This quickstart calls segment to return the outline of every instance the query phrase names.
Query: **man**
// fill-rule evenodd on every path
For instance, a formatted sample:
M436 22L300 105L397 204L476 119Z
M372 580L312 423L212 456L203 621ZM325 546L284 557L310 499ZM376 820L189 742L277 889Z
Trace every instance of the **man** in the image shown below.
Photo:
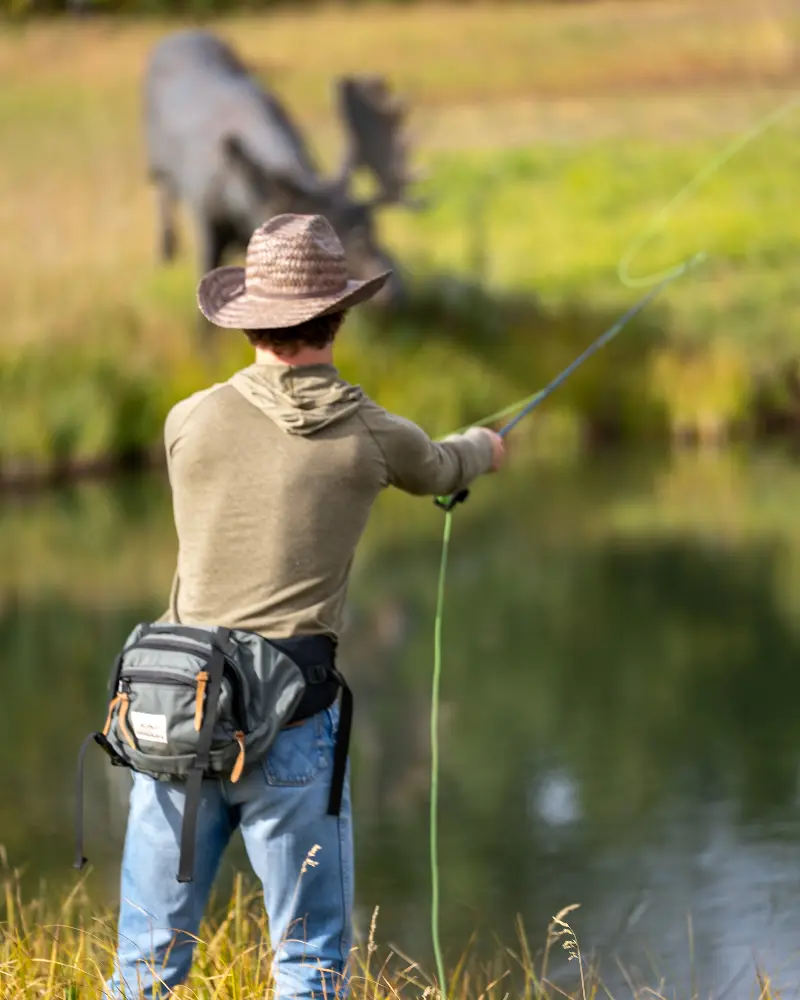
M334 656L354 553L374 500L387 485L417 495L449 495L503 463L503 440L491 431L477 428L434 444L419 427L378 407L358 387L341 380L333 363L333 342L347 309L375 295L391 272L361 282L349 280L342 245L322 216L281 215L261 226L250 239L245 268L220 267L203 277L197 293L201 311L214 325L244 331L257 351L255 364L177 404L167 416L165 438L179 548L178 563L165 621L249 630L285 647L299 662L324 646ZM198 817L194 882L176 882L185 789L178 783L159 782L135 773L122 868L117 972L109 985L110 996L155 995L157 983L173 988L187 978L193 955L193 944L223 852L234 830L240 828L252 867L262 883L275 956L277 998L333 997L346 991L354 876L349 781L346 777L338 816L327 813L339 714L336 684L315 691L280 733L265 760L253 766L239 782L206 780Z

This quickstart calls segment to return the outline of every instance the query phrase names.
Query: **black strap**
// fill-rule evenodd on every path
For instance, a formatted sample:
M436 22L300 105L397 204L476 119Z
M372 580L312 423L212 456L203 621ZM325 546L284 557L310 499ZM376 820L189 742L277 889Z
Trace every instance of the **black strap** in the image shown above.
M125 649L119 653L115 659L111 674L108 691L108 700L111 701L117 692L122 665L125 653Z
M327 813L338 817L341 808L352 724L353 696L343 676L335 668L337 642L329 635L302 635L289 638L268 640L270 644L286 653L301 668L307 687L290 721L296 722L314 715L330 706L336 699L337 689L341 687L341 705L339 725L334 751L332 776Z
M79 749L75 789L75 859L72 866L78 870L82 870L88 860L83 853L84 836L83 823L83 782L86 750L91 742L95 742L105 750L111 759L112 764L128 766L126 761L121 757L116 752L102 732L92 732L84 740Z
M338 816L340 812L344 786L351 731L353 708L353 698L352 693L344 678L335 668L331 668L331 674L341 686L341 703L339 725L334 751L332 778L329 798L328 815Z
M208 665L209 682L202 726L198 737L195 758L187 779L181 837L179 868L177 881L183 883L193 881L197 820L203 779L209 763L212 740L217 717L217 711L221 690L225 662L223 650L215 641L213 653ZM220 629L218 634L226 643L230 632L226 629Z
M72 867L78 870L82 870L88 860L83 853L83 843L84 839L83 826L83 778L86 749L95 738L96 733L90 733L83 741L79 749L75 791L76 798L75 827L75 859Z
M338 696L340 684L330 670L335 666L336 644L328 635L301 635L288 638L267 640L269 644L287 654L292 661L301 669L305 683L305 688L292 716L287 722L298 722L316 715L333 704Z

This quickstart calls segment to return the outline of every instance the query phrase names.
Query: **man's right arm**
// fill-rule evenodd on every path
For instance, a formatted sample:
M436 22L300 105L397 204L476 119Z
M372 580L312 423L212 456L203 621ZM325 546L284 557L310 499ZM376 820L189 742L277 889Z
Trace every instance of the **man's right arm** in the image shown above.
M466 487L479 476L498 468L502 460L502 442L493 432L480 428L472 428L464 433L451 435L442 441L434 441L419 427L409 420L387 412L374 403L363 408L361 414L383 457L387 475L387 484L414 495L442 496L451 494Z

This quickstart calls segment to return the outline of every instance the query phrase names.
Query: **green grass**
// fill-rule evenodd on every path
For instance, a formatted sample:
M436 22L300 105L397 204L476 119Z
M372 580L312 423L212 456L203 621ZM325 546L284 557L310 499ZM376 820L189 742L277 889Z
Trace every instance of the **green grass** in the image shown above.
M616 275L620 258L650 224L653 217L722 149L719 138L668 145L641 139L598 140L577 148L526 149L492 154L451 154L439 157L429 188L437 206L423 218L395 220L399 239L436 269L468 271L478 220L471 205L479 199L485 220L486 278L492 289L527 290L551 308L562 309L574 300L619 308L639 295L623 286ZM632 278L647 276L705 249L712 259L696 275L673 286L668 293L670 337L678 343L702 345L724 336L753 359L768 361L794 354L800 342L797 332L800 304L792 269L799 245L795 224L800 202L792 181L800 166L797 115L767 133L724 166L694 197L679 205L664 227L631 263Z
M676 5L649 0L638 4L425 6L294 12L214 22L256 68L274 82L327 165L336 162L342 139L330 107L330 78L340 72L380 70L410 96L431 209L416 215L392 208L380 218L381 237L410 277L417 298L409 316L373 337L365 320L343 339L342 369L370 392L440 433L539 387L641 294L621 285L615 270L622 254L653 217L733 137L785 100L799 76L793 53L800 23L790 7L736 9L714 3ZM5 305L0 384L6 405L0 436L0 478L38 469L70 470L159 447L161 421L171 402L248 359L231 336L213 370L193 356L195 270L191 232L185 229L182 256L169 269L156 264L154 206L144 173L139 104L140 77L148 47L175 23L113 21L27 23L0 36L0 129L11 138L0 161L0 224L16 238L0 243L0 299ZM798 352L800 297L796 292L798 119L794 113L735 158L676 213L631 266L638 277L704 248L712 255L703 269L673 285L635 330L627 331L571 392L552 402L578 426L637 435L689 433L712 438L796 418L792 376Z

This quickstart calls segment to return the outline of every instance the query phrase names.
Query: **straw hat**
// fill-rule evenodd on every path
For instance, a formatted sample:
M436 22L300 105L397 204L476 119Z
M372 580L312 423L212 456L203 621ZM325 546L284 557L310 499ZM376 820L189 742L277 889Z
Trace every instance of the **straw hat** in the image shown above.
M226 266L213 269L201 279L197 292L198 305L205 317L219 327L240 329L283 328L298 324L320 315L350 307L376 295L391 273L390 269L364 281L349 280L343 247L335 231L326 218L320 215L280 214L256 229L248 244L245 267Z

